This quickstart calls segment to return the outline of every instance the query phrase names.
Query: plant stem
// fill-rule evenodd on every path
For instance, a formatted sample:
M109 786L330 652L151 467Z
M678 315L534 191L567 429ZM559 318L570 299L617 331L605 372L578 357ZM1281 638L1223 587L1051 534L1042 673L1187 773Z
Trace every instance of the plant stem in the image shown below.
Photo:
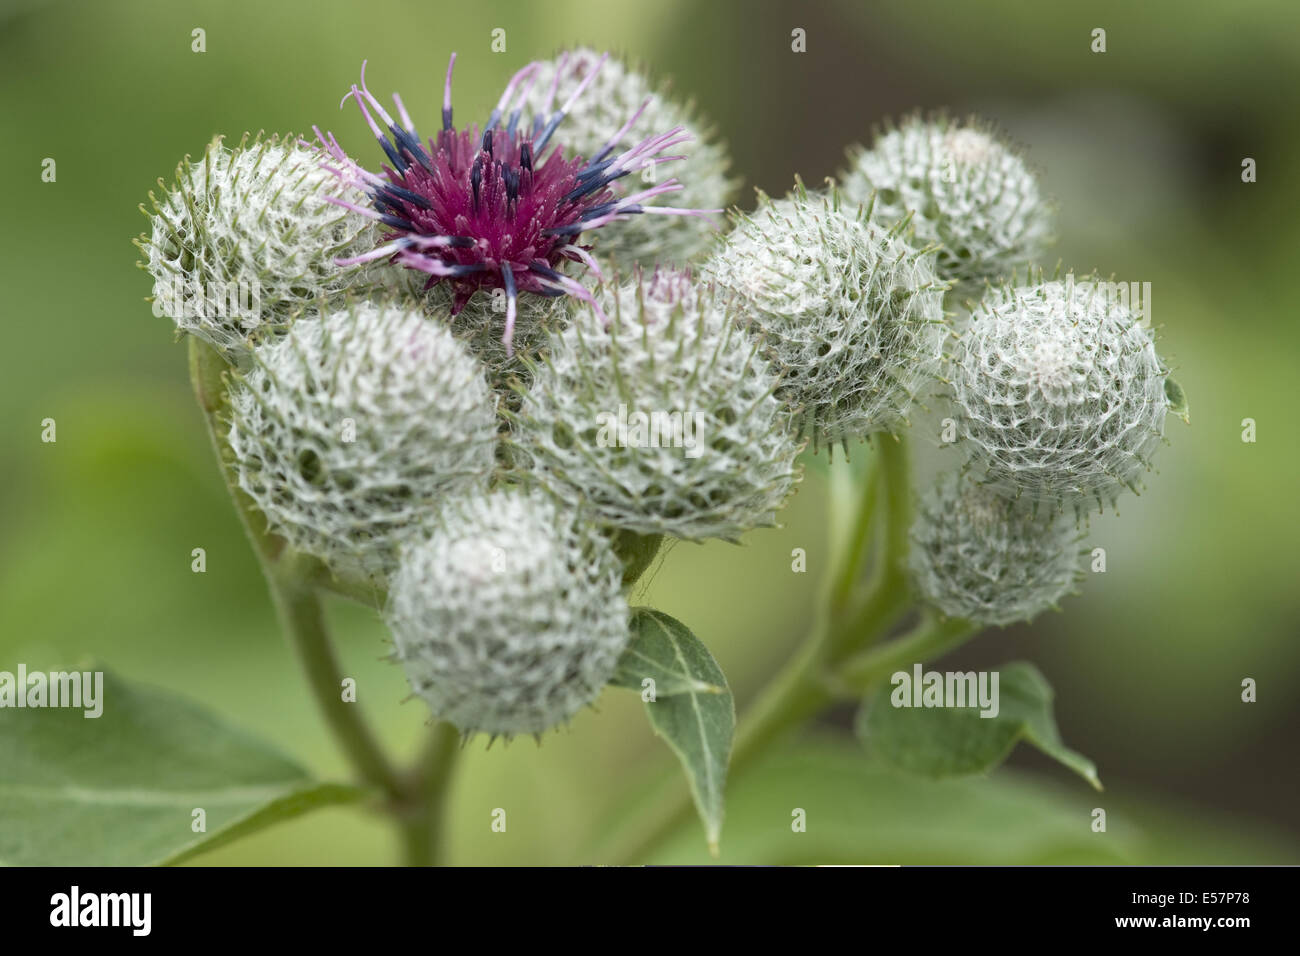
M425 747L411 771L410 789L414 797L409 810L402 822L405 862L411 866L433 866L441 864L445 850L443 838L445 812L455 760L459 752L460 733L450 724L438 722L433 728Z
M925 618L908 634L879 647L866 651L845 663L838 676L842 686L857 696L868 691L877 683L898 670L918 663L923 664L964 643L979 631L979 626L965 619L951 618L936 614Z
M881 469L879 463L875 461L868 476L866 485L856 508L855 521L850 536L845 543L830 599L832 608L839 612L850 602L870 546L870 537L875 525Z
M878 438L879 448L879 459L886 504L884 569L902 575L906 568L911 520L911 470L909 449L903 439L897 436L883 435Z
M835 665L854 650L879 638L910 605L906 569L911 513L910 467L906 446L902 440L885 436L879 439L876 477L864 489L852 532L844 543L846 552L831 563L836 575L827 608L821 612L796 655L778 672L751 705L737 731L728 771L732 781L782 733L809 719L834 700ZM639 837L630 838L616 858L633 864L644 859L691 816L693 804L683 787ZM848 600L871 538L869 525L876 510L877 494L884 506L883 554L868 596L852 605Z
M317 704L333 735L359 777L382 790L391 799L404 799L406 795L404 783L366 724L356 703L342 700L343 675L326 630L319 597L313 585L311 564L295 557L266 569L272 597L277 609L282 628L294 649Z
M830 628L827 624L816 624L798 653L774 678L753 702L738 729L729 766L729 773L740 773L775 739L788 729L814 716L833 699L822 673L823 647Z
M843 603L837 606L841 622L830 636L829 647L832 662L838 661L858 645L875 641L895 623L910 604L907 568L911 511L910 464L908 450L902 439L884 435L877 438L878 455L876 465L883 498L881 515L883 519L882 552L874 577L864 597L847 609Z
M407 799L404 783L380 748L355 703L343 702L341 690L342 677L325 626L315 585L323 573L318 561L290 552L282 538L260 530L263 523L250 500L236 485L222 451L225 447L220 416L226 405L224 374L229 366L215 349L193 336L189 340L189 368L196 399L201 407L220 470L242 524L262 568L283 628L299 659L321 713L359 778L382 790L392 800Z
M364 577L335 574L321 564L315 583L318 588L348 599L371 609L382 609L387 602L387 590L376 582Z

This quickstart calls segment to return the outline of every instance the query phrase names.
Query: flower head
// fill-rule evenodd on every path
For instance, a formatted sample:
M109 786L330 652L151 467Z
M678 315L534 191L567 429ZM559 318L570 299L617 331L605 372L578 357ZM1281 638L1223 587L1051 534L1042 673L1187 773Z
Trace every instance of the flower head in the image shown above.
M612 676L629 637L627 604L621 590L622 565L605 536L580 516L542 494L513 490L455 496L447 500L430 526L428 539L413 540L404 550L399 568L393 578L386 614L400 662L414 691L427 702L436 718L451 722L467 736L477 732L507 735L542 732L565 722L596 698Z
M775 201L761 194L757 210L741 217L706 266L706 273L721 289L737 297L737 307L748 325L762 335L766 356L782 376L777 394L793 408L801 428L817 441L832 444L900 428L918 391L938 370L946 328L941 304L947 285L935 277L933 247L918 248L910 244L901 224L890 227L867 219L863 209L843 210L838 192L810 193L800 182L789 196Z
M966 453L984 470L987 480L1005 492L1081 508L1114 500L1125 487L1134 489L1162 440L1165 416L1173 404L1169 394L1168 371L1155 350L1152 334L1104 282L1067 276L1065 280L992 288L972 315L947 366Z
M520 293L548 296L570 295L594 304L592 293L562 270L571 261L594 268L595 263L581 235L638 214L699 215L705 211L650 205L645 201L682 188L675 179L626 195L616 196L609 184L646 166L671 159L663 152L691 138L681 125L652 135L616 153L621 138L640 116L639 110L590 157L566 151L553 139L560 124L596 76L604 57L554 110L559 74L555 75L539 113L525 122L523 105L542 65L533 61L513 76L485 125L455 129L451 101L453 54L447 68L441 130L423 144L399 96L393 95L400 122L368 91L364 75L343 99L353 98L388 159L380 174L364 170L344 153L332 135L317 132L319 142L334 165L325 164L346 183L365 189L371 200L370 209L338 199L338 203L374 219L387 228L381 245L359 256L339 260L340 265L385 259L428 274L427 287L444 281L454 288L453 316L481 289L504 289L508 304L502 341L510 348Z
M370 272L360 264L340 270L335 259L355 257L374 246L378 234L373 222L330 203L337 192L343 200L363 201L364 193L339 184L319 166L317 155L291 138L245 136L231 148L219 137L209 144L201 160L183 159L172 184L161 197L151 193L150 233L136 242L148 260L142 263L154 278L154 312L172 319L180 331L196 335L233 359L242 360L259 338L281 334L295 313L320 303L339 304L346 293L380 292Z
M270 527L297 549L323 559L332 569L381 576L391 567L397 543L419 526L444 495L485 484L493 466L496 431L493 400L480 366L451 332L414 311L394 305L360 302L321 316L311 313L293 323L287 335L254 350L252 370L240 378L231 393L229 440L237 483L264 514Z
M924 598L946 614L984 624L1006 625L1030 618L1055 604L1075 587L1079 579L1079 531L1070 517L1048 508L1037 508L1029 500L1004 497L967 474L948 474L941 477L921 501L911 532L910 566L917 588Z
M1051 231L1052 208L1042 195L1036 177L1020 155L987 125L975 120L963 126L946 116L927 121L915 116L877 137L871 150L857 149L842 180L845 197L862 204L874 201L872 217L888 223L910 212L918 239L943 243L938 255L938 270L941 277L967 282L996 278L1034 259L1046 245Z
M518 445L533 461L535 478L571 506L584 505L605 525L642 534L666 534L692 541L715 537L734 541L751 528L771 526L799 476L795 460L800 448L790 431L786 406L772 394L778 382L756 339L739 325L729 301L685 272L660 270L617 287L607 286L601 297L613 318L607 329L591 308L579 307L567 329L552 335L542 363L534 368L532 387L523 394L515 431Z

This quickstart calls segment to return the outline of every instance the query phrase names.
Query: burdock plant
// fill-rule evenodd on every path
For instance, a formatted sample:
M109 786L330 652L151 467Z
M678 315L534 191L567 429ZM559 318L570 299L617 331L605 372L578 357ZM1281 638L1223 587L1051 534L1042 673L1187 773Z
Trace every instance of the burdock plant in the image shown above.
M359 113L358 133L214 141L152 205L142 247L159 309L188 337L191 377L233 498L320 706L359 780L400 828L410 863L436 861L444 794L459 741L544 735L568 724L611 686L639 691L652 725L681 759L689 785L582 853L581 860L644 861L696 806L712 850L719 853L724 786L781 734L838 700L875 701L860 724L884 758L931 777L989 770L1024 724L931 722L923 712L881 710L881 684L974 636L981 627L1029 620L1076 589L1089 511L1138 486L1163 438L1167 412L1187 413L1147 326L1106 288L1027 271L1048 233L1051 211L1029 166L985 124L910 120L856 154L842 186L804 187L719 220L732 188L724 152L693 113L633 69L582 49L520 68L483 124L458 125L451 100L453 54L433 134L422 135L397 94L388 108L361 77L342 99ZM811 634L738 725L727 680L699 637L658 609L629 606L629 595L666 540L732 540L773 524L802 476L799 455L832 482L836 545L816 563L830 569ZM432 737L413 768L397 770L348 697L320 613L321 592L335 592L378 610L392 633L392 659L429 711ZM959 455L913 506L908 448L921 409L949 414ZM215 309L207 290L230 281L255 285L260 305L252 317ZM1015 719L1050 728L1049 694L1022 695ZM1095 782L1091 764L1039 731L1032 740ZM950 308L977 283L968 322L953 324ZM1000 743L986 751L971 740L989 726ZM850 460L828 464L835 444Z

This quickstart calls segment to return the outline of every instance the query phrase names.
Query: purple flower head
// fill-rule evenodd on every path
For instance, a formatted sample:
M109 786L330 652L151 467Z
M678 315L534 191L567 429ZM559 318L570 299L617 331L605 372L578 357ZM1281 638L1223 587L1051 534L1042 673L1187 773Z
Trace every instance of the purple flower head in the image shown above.
M475 124L459 131L452 125L451 80L456 55L452 53L446 74L441 130L423 145L398 94L393 96L400 124L367 89L363 62L360 85L354 85L344 99L353 98L388 159L378 174L364 169L346 155L332 135L313 128L328 159L324 165L342 181L368 192L373 207L368 209L335 197L331 201L388 226L381 245L362 255L337 261L340 266L383 259L429 274L426 289L443 280L454 287L452 314L457 315L477 289L503 289L508 302L503 343L511 347L519 294L571 295L601 310L590 290L561 270L570 260L588 267L599 281L602 277L588 246L580 244L582 234L637 214L698 215L719 211L645 205L646 201L681 188L676 179L619 198L609 184L653 164L683 158L663 152L692 138L680 126L650 137L616 155L610 154L649 103L649 99L593 157L567 156L551 138L605 61L604 56L565 102L551 113L562 64L540 114L521 125L522 108L541 63L533 62L514 74L481 132Z

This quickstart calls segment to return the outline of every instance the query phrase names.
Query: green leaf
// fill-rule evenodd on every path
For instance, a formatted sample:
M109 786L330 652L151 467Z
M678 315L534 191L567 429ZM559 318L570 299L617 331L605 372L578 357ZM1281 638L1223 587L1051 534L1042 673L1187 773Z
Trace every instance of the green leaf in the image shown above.
M268 745L227 725L206 710L163 691L126 681L109 672L103 672L101 717L87 718L83 708L3 708L0 720L0 865L150 865L176 862L320 806L351 802L365 795L356 787L320 782ZM206 832L193 832L194 809L206 811Z
M1300 861L1300 842L1284 829L1184 805L1166 795L1146 795L1121 787L1106 796L1107 833L1092 831L1093 792L1077 787L1063 788L1041 774L1007 768L992 776L933 781L902 774L885 767L843 736L821 729L800 735L775 748L735 777L728 791L726 861L730 865L881 864L938 865L1294 864ZM682 826L644 862L659 864L702 864L709 860L691 826ZM795 829L795 810L803 811L805 827Z
M980 706L942 707L893 706L895 698L912 700L914 675L908 672L908 683L896 682L891 690L882 690L859 712L858 731L884 763L906 772L937 779L984 773L1001 763L1020 740L1024 740L1080 775L1097 789L1102 789L1093 762L1063 745L1052 712L1053 690L1039 671L1027 662L1012 662L991 673L998 673L997 715L982 717Z
M653 662L666 680L665 686L678 688L675 693L667 694L656 677L656 699L644 704L653 730L664 739L680 760L705 830L710 852L716 856L724 813L724 787L735 727L734 700L721 670L702 643L682 623L654 609L636 608L633 616L634 646L645 644L649 649L645 661L633 665L631 686L641 687L635 668Z
M1179 417L1186 423L1190 424L1190 414L1188 402L1184 390L1172 377L1166 377L1164 385L1165 394L1169 404L1169 411Z
M700 678L690 665L689 659L682 654L679 643L683 635L689 641L699 644L686 628L674 619L651 608L641 607L633 609L630 627L631 639L610 682L614 686L641 691L645 689L644 680L649 679L654 681L654 696L660 698L690 693L727 694L725 683L721 686Z

